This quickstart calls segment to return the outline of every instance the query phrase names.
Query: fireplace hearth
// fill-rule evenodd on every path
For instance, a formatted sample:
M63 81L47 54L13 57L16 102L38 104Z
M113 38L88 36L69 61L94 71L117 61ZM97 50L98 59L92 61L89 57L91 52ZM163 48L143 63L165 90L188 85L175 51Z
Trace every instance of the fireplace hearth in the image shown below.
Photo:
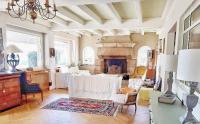
M104 60L104 73L112 74L116 74L127 73L127 61L126 59L112 58L107 59L109 58L105 59Z

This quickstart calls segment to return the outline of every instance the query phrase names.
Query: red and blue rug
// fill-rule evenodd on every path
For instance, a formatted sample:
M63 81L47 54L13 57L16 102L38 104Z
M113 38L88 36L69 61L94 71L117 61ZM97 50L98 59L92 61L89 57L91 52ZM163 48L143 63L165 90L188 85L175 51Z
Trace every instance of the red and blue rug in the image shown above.
M75 98L61 98L43 107L43 109L59 110L64 111L73 112L86 113L91 114L95 114L109 116L114 116L117 110L118 105L113 103L111 100L99 100L93 99Z

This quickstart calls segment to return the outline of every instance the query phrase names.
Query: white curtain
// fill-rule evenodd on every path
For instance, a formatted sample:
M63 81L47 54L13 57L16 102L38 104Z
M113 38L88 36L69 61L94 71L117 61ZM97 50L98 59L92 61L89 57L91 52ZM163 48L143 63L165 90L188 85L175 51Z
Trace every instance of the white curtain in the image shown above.
M78 41L79 40L74 40L72 41L71 42L71 62L76 65L78 65L78 63L79 59L77 58L79 58L78 53L79 46Z
M62 66L71 65L71 57L72 59L71 54L71 45L70 41L67 40L67 39L60 37L56 36L54 40L54 43L56 55L56 65L58 66Z

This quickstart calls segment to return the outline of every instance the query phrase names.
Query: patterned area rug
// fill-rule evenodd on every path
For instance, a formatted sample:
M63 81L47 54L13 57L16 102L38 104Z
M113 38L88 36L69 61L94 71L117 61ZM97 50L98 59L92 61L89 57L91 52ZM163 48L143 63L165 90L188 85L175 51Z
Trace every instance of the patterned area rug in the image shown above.
M76 112L82 113L95 114L109 116L114 116L117 111L118 105L113 103L111 100L98 100L92 99L74 98L61 98L43 107L43 109L61 110L63 111Z

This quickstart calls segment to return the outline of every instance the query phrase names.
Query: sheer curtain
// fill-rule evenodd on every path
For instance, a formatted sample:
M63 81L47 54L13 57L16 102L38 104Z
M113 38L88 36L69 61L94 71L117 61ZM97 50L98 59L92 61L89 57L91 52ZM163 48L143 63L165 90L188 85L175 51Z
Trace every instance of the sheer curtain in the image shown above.
M56 66L67 66L71 65L71 57L72 59L71 55L71 51L70 53L71 49L71 44L69 40L68 42L65 38L59 37L55 37L54 42L55 48L55 52Z
M72 42L71 40L71 59L72 57L71 61L74 65L78 65L78 50L79 46L77 45L79 45L77 40L73 40Z

